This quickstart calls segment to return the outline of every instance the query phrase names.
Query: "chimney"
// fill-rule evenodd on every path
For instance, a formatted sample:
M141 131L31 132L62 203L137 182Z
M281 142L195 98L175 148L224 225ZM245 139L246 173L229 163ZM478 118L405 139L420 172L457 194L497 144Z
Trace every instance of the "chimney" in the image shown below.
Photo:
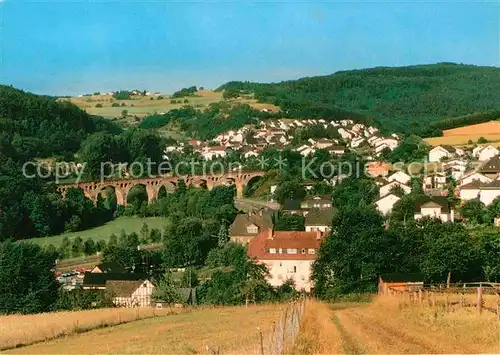
M267 239L273 239L273 235L274 233L273 228L269 228L268 231L268 235Z

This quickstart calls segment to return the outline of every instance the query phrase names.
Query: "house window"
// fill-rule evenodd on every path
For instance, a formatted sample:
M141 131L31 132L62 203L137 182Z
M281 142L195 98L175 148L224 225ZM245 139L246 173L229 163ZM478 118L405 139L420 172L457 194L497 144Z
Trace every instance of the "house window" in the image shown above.
M306 249L302 249L301 252L303 254L307 253L306 252Z
M308 249L308 254L315 254L315 249Z
M254 225L249 225L251 226L247 226L247 233L250 234L257 234L258 232L258 227Z
M295 265L294 267L294 271L292 272L296 273L297 271L297 269Z
M282 262L280 262L279 266L282 267Z
M274 248L270 248L269 251L270 254L276 254L276 249Z
M290 248L287 250L288 254L297 254L297 249L291 248Z

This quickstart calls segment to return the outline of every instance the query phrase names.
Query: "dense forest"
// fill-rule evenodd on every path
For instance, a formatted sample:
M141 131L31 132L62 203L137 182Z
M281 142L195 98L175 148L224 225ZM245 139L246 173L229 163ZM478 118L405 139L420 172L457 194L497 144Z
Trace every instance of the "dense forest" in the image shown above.
M375 118L385 130L429 135L436 133L428 129L429 123L443 119L491 110L500 110L500 68L483 67L450 63L439 64L389 68L385 67L338 72L331 75L305 78L277 83L228 82L219 88L229 92L226 96L245 95L253 94L259 101L278 105L288 116L295 117L351 118L362 122L371 121Z
M73 155L79 148L81 143L88 134L100 131L106 131L110 133L120 133L120 128L108 120L95 116L90 115L69 102L60 102L50 97L36 95L6 86L0 84L0 126L1 142L10 141L13 151L8 151L2 148L2 154L17 155L17 159L26 160L35 157L48 157L59 156L71 159Z

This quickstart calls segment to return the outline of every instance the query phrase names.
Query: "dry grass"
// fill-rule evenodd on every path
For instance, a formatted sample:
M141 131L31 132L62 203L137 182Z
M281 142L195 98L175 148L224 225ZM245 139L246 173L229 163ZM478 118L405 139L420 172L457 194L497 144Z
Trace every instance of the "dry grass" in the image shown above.
M498 353L500 349L500 325L496 320L496 315L486 312L479 316L473 308L460 308L430 307L426 303L407 306L402 306L396 297L378 297L371 305L354 307L335 312L339 325L343 331L342 336L344 352L355 353L466 353Z
M70 334L82 332L97 328L105 327L133 321L140 319L167 315L170 310L164 309L157 310L150 308L133 309L131 308L113 308L109 309L102 309L82 311L67 312L45 313L33 315L12 315L0 317L0 349L4 349L16 347L23 345L38 343L49 339L53 339Z
M10 353L68 353L76 353L80 354L93 353L140 353L183 354L206 353L208 349L219 349L220 353L259 353L259 326L264 334L268 334L272 325L279 317L282 306L266 305L264 306L213 308L197 309L166 317L159 317L137 321L113 327L109 327L33 345L10 351Z
M491 121L489 122L452 129L443 131L443 137L426 138L425 141L431 145L434 146L445 144L454 145L467 145L469 140L476 142L482 136L490 142L500 141L500 121ZM500 146L500 142L496 145Z
M332 322L330 310L326 304L313 300L306 301L305 312L302 320L299 334L294 347L291 352L293 354L337 354L342 352L340 333Z

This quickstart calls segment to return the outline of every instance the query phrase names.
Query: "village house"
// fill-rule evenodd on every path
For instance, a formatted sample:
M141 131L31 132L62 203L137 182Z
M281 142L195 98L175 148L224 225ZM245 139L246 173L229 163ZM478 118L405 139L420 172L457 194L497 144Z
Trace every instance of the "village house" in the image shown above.
M326 234L330 232L332 223L333 215L334 217L334 212L333 208L319 209L321 208L313 208L308 211L305 217L305 231L308 232L320 231Z
M246 214L237 214L229 229L229 235L230 241L245 245L247 244L262 231L273 227L272 216L271 212L262 209L257 211L250 211Z
M437 171L431 174L423 176L423 190L425 191L429 191L435 189L443 189L445 186L447 182L448 178L447 173L444 171Z
M261 233L249 243L248 250L249 257L255 259L260 263L266 265L269 272L268 281L271 285L276 287L281 285L288 280L293 280L296 290L301 290L309 292L313 289L313 283L311 279L312 265L320 247L323 235L320 231L313 232L295 231L276 231L269 229Z
M444 160L445 159L449 159L458 156L464 155L464 151L461 149L453 147L449 145L441 145L435 147L429 151L429 162L440 162Z
M468 201L478 199L486 206L490 205L496 199L500 197L500 180L496 180L489 182L485 183L475 180L468 184L460 186L460 199L463 201Z
M149 280L139 280L135 281L127 280L108 280L106 283L106 293L112 300L116 307L147 307L151 306L152 295L155 287Z
M89 272L94 273L115 273L113 274L125 273L126 271L125 267L115 262L104 262L102 263L97 265Z
M300 203L300 207L303 209L320 208L324 209L327 208L331 208L333 203L331 197L328 195L323 196L319 195L314 195L316 196L310 196L305 199Z
M106 289L106 282L111 281L143 281L147 279L146 275L142 273L120 273L98 272L85 272L82 286L84 290L102 290Z
M473 149L472 154L477 160L482 161L487 161L494 157L495 156L500 154L500 151L496 148L491 145L486 145L488 146L479 146Z
M382 197L392 192L392 190L396 188L397 187L401 188L404 192L405 194L409 194L411 192L411 188L408 186L401 183L397 181L393 181L381 187L380 186L379 193L380 197Z
M382 176L385 177L390 174L389 173L391 166L389 163L381 162L372 162L367 164L366 169L366 173L370 176L374 178L378 176Z
M281 211L291 214L299 214L303 215L304 214L304 210L302 210L301 206L301 202L300 200L292 199L286 199L281 207Z
M445 196L423 196L417 200L416 204L416 208L414 218L416 220L427 217L432 218L437 218L444 222L454 222L454 210L450 206Z
M210 160L221 157L222 158L226 156L227 155L226 151L226 147L220 146L214 146L210 147L206 147L204 151L201 154L205 160L209 161Z
M398 171L387 177L387 179L389 182L396 181L402 184L408 185L410 183L411 179L411 177L407 174L402 171Z
M330 154L337 155L343 155L345 152L345 147L337 145L333 145L326 148L330 153Z
M391 213L394 206L400 199L399 197L393 194L388 194L375 202L376 208L382 215L387 215Z
M500 177L500 155L496 155L489 160L483 164L479 170L480 173L493 180L495 180L499 175Z
M452 176L455 181L460 180L465 174L466 169L467 171L467 162L463 160L456 159L445 163L443 166L444 169L447 174Z
M461 178L459 182L460 186L461 186L469 184L474 181L479 181L483 183L485 183L493 181L492 179L478 172L472 172L470 173L465 175Z

